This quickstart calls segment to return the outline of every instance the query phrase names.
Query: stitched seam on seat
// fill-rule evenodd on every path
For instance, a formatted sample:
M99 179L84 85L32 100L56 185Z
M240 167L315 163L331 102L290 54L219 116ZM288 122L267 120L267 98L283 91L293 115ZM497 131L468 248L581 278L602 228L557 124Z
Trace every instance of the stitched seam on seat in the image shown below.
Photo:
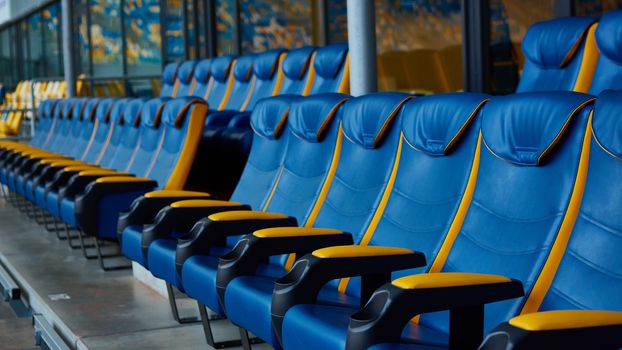
M509 217L498 213L488 208L481 203L473 199L472 204L473 204L489 214L494 216L505 221L517 223L535 223L542 222L548 219L552 219L563 215L565 211L561 211L543 216L542 217L525 219Z

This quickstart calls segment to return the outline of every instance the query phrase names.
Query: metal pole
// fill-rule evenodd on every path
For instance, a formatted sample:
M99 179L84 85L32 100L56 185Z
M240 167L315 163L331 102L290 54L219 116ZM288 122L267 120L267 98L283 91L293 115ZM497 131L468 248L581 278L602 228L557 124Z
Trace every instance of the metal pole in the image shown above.
M215 0L206 0L205 15L207 42L207 53L209 58L216 56L217 49L216 20L216 15Z
M75 58L73 52L74 43L73 42L74 37L72 28L73 18L73 0L62 0L61 8L62 14L62 33L64 46L62 46L64 62L64 75L66 83L66 94L68 98L76 96L75 67Z
M462 46L464 86L464 91L477 92L487 92L490 87L490 76L491 72L490 57L489 2L488 0L471 1L467 0L462 0L463 40Z
M575 12L575 1L573 0L555 0L554 5L554 12L556 17L562 17L573 16Z
M348 41L350 56L350 92L353 96L357 96L377 91L376 49L375 16L374 0L347 0L347 9Z
M233 28L234 46L234 50L233 54L239 55L242 54L242 44L241 31L240 4L239 0L233 0L233 9L234 21Z

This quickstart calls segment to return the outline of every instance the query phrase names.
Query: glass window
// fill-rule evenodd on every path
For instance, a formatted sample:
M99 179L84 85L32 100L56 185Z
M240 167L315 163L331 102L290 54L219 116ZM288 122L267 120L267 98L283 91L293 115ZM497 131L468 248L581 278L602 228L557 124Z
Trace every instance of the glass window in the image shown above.
M622 0L575 0L575 11L576 15L585 16L598 16L609 11L617 9L622 8Z
M184 59L184 47L183 24L182 20L183 16L183 0L166 0L166 11L165 18L166 30L165 34L166 38L166 61L180 61Z
M89 57L90 47L86 0L78 0L74 8L74 14L76 18L76 22L75 24L77 27L75 40L77 41L77 56L79 60L77 70L78 74L90 75Z
M240 0L241 37L242 53L259 52L278 47L293 48L312 44L311 0Z
M60 2L44 9L41 13L42 22L43 38L45 39L44 48L45 52L44 56L45 74L48 77L58 77L63 76L64 72L62 53L61 32L61 15Z
M521 42L528 28L534 23L555 17L554 6L556 0L545 0L534 2L527 2L523 0L490 0L490 7L491 58L492 64L492 70L491 74L492 84L491 89L494 94L505 94L514 92L518 83L520 72L524 63L524 59L521 48Z
M217 55L232 54L236 52L234 34L235 36L235 12L234 14L235 7L234 0L215 0L216 16L217 47L216 49Z
M326 8L328 27L328 43L344 43L348 41L347 32L347 11L346 0L337 0L333 1L327 1Z
M11 37L10 28L6 28L0 32L0 76L2 79L1 83L6 87L8 91L12 90L16 84L14 75L15 71L14 57L12 51L13 42Z
M28 36L28 43L29 47L28 49L30 57L26 65L31 77L41 77L45 74L43 62L43 50L42 46L43 42L42 29L42 19L40 13L36 13L27 18Z
M122 65L121 41L120 0L90 0L91 42L93 61L93 75L98 77L122 75Z
M439 93L463 89L462 57L461 0L375 0L378 62L378 85L380 91L405 91L423 93Z
M161 50L160 13L159 0L126 0L124 8L126 43L127 71L128 75L139 75L160 74L162 69Z

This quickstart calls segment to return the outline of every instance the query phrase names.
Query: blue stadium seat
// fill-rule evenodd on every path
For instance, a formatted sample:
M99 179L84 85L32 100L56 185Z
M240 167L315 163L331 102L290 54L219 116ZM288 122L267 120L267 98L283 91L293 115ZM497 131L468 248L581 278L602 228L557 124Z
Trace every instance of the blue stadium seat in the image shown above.
M177 90L176 97L190 96L194 96L193 91L196 85L196 82L194 78L194 70L197 64L197 60L191 60L183 62L179 65L177 73L178 86Z
M599 53L598 60L589 92L592 94L597 95L603 91L609 89L622 89L622 10L608 12L602 16L595 31L595 38Z
M163 71L162 78L163 82L160 94L160 97L176 97L179 86L179 82L177 79L177 74L180 64L178 63L171 63L166 65Z
M436 269L431 273L402 277L387 283L376 291L362 309L353 315L342 307L307 304L296 305L285 314L283 336L285 348L294 347L310 337L300 333L301 322L305 321L308 328L331 327L331 332L314 344L325 344L324 348L360 349L383 343L414 343L438 347L478 348L483 334L498 324L525 310L533 308L546 289L568 241L583 191L589 153L591 132L588 121L592 111L593 97L572 92L550 92L546 93L526 93L493 98L483 107L481 121L482 143L476 187L463 223L454 239L444 242L442 249L448 253L429 257ZM292 274L281 281L283 288L288 283L296 284L298 278ZM316 252L306 259L321 258L325 253ZM313 315L331 315L330 321ZM417 323L408 321L420 314Z
M290 50L283 60L281 68L283 72L283 81L279 93L281 94L308 95L311 85L313 81L310 67L316 48L311 46L307 46L301 48Z
M192 95L206 100L209 93L210 87L211 69L212 59L203 59L198 62L194 68L193 75L194 87L192 91Z
M586 43L593 40L593 32L595 28L596 17L565 17L539 22L529 28L522 41L522 48L525 58L525 62L522 73L516 92L565 90L570 91L587 92L591 83L594 66L596 62L595 58L598 54L595 45Z
M345 44L334 44L318 48L314 54L312 67L313 83L308 94L315 94L325 92L349 93L349 74L350 76L348 46Z
M552 271L555 275L551 282L548 275L546 287L533 298L534 302L525 304L520 316L502 324L490 333L482 347L486 350L506 349L510 341L514 350L555 348L576 349L618 349L622 347L622 301L619 297L622 286L621 280L622 266L620 259L622 219L618 213L622 204L622 188L617 180L622 173L622 149L619 136L622 131L622 124L619 118L622 112L622 91L607 91L599 96L595 106L592 122L590 148L589 165L582 202L565 253Z

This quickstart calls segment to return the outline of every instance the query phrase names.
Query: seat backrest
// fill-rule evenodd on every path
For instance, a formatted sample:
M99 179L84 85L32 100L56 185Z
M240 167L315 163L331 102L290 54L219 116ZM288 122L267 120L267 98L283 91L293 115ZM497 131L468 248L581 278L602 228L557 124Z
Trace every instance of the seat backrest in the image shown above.
M234 60L234 56L226 55L214 59L211 61L209 82L206 91L206 100L211 111L212 110L221 110L227 103L231 89L231 85L233 81L231 76L232 64Z
M209 90L208 88L211 75L211 69L212 59L205 59L198 61L194 69L193 73L194 87L191 95L206 100Z
M118 145L109 151L114 151L109 160L102 160L102 165L114 169L124 171L128 171L133 163L134 156L137 151L140 144L141 122L141 114L144 106L147 100L141 99L132 99L124 107L118 122L117 132L114 133L110 144L116 144ZM117 114L113 114L113 118L117 118Z
M254 89L252 82L254 61L255 57L254 53L248 55L240 56L233 61L230 77L231 86L226 97L222 99L225 103L220 105L219 109L238 111L244 111L247 105L246 104Z
M619 180L622 175L622 145L620 135L622 131L622 91L607 91L600 95L596 103L592 120L592 129L589 164L583 199L565 254L561 261L551 285L547 293L538 309L542 311L564 309L589 309L622 311L622 301L619 296L622 291L622 257L620 253L622 249L622 217L619 212L622 207L622 186Z
M71 150L68 154L72 157L83 161L86 154L91 143L91 140L96 133L98 126L96 116L96 112L101 102L109 99L92 98L87 100L79 122L74 128L77 128L78 135L75 139L75 143L71 146ZM106 104L109 106L113 103L109 100ZM74 136L75 134L75 129L71 131Z
M589 93L596 95L607 89L622 89L622 9L604 14L601 18L595 31L595 39L599 53L598 60L590 88Z
M47 142L51 137L55 131L58 120L56 119L55 114L56 108L61 100L53 99L43 100L38 109L37 116L37 122L34 136L30 143L32 146L45 149L47 145Z
M107 98L101 100L95 112L95 117L93 127L93 131L84 150L83 156L80 158L88 163L99 164L99 160L103 150L109 140L112 130L110 120L110 114L117 98Z
M395 278L428 271L432 262L446 239L451 240L457 234L471 199L478 170L479 151L481 144L479 138L480 122L478 116L483 105L489 99L487 95L472 93L452 93L432 95L427 97L416 98L405 103L401 111L401 119L402 145L397 174L390 195L376 227L370 226L363 237L355 243L362 245L377 245L409 248L424 253L427 259L428 266L396 272L391 276ZM346 292L351 295L360 296L360 278L353 278L348 283Z
M60 100L57 104L54 110L54 127L51 134L47 136L42 147L49 151L58 152L64 143L58 141L69 134L74 105L77 99L68 99L66 100Z
M350 232L354 237L354 241L359 241L372 222L379 208L385 205L394 182L399 156L403 145L400 135L400 110L405 102L410 99L410 95L398 93L378 93L350 99L339 110L343 136L340 157L330 188L315 220L308 220L307 223L316 227L328 227Z
M106 167L109 165L120 143L125 124L123 118L123 112L127 105L133 99L129 98L123 98L121 99L116 99L113 104L108 114L108 121L109 127L108 134L102 148L97 160L96 163Z
M188 96L176 98L167 102L163 109L161 121L162 136L158 148L145 176L158 181L159 188L170 190L182 190L191 169L201 138L207 112L207 104L203 99Z
M543 284L549 277L556 258L563 251L574 222L583 190L589 152L589 137L591 133L587 126L593 100L592 96L572 92L561 91L545 93L526 93L492 98L482 109L481 120L482 143L477 182L464 222L454 240L446 239L441 249L449 254L438 254L432 265L432 271L481 273L502 275L522 282L526 295L537 296L542 294ZM518 298L486 305L485 331L516 315L529 300ZM449 312L422 314L419 323L448 333Z
M177 95L177 91L179 86L179 82L177 79L177 74L180 64L178 63L171 63L166 65L163 71L162 80L162 85L160 95L162 97L174 97Z
M67 118L68 125L68 129L64 135L66 136L59 137L59 147L58 152L75 158L78 152L77 147L81 142L79 141L84 127L86 123L83 124L83 116L85 113L89 115L93 109L93 103L100 100L94 98L92 99L76 99L71 110L71 118ZM87 112L87 106L90 106L88 110Z
M308 95L310 89L313 82L312 69L310 69L312 58L315 52L316 48L312 46L307 46L301 48L290 50L282 61L281 69L283 73L283 82L280 88L279 94Z
M281 49L272 49L255 55L253 62L253 73L251 83L250 92L240 109L243 111L253 109L258 100L278 94L283 80L283 73L281 68L282 60L285 55L285 50Z
M349 77L350 76L348 46L345 44L334 44L318 48L313 59L312 65L314 78L309 94L325 93L330 92L349 93Z
M522 50L525 57L525 62L520 80L516 92L541 91L554 91L559 90L587 92L589 88L596 62L595 58L598 53L594 44L586 45L586 38L593 41L593 34L595 17L565 17L539 22L529 28L522 42Z
M191 60L180 63L177 74L178 87L176 97L188 96L192 96L194 88L196 84L193 73L195 68L197 64L197 60Z
M138 144L128 162L129 167L126 169L131 173L143 177L149 172L152 161L157 155L162 144L164 134L161 127L161 119L163 110L165 105L171 98L162 97L151 99L143 104L140 116L141 126L140 124L139 140Z
M250 117L250 124L254 134L249 156L239 181L231 197L232 201L248 204L255 210L261 210L279 175L290 132L286 132L291 103L298 98L290 95L282 95L261 100L256 105Z

